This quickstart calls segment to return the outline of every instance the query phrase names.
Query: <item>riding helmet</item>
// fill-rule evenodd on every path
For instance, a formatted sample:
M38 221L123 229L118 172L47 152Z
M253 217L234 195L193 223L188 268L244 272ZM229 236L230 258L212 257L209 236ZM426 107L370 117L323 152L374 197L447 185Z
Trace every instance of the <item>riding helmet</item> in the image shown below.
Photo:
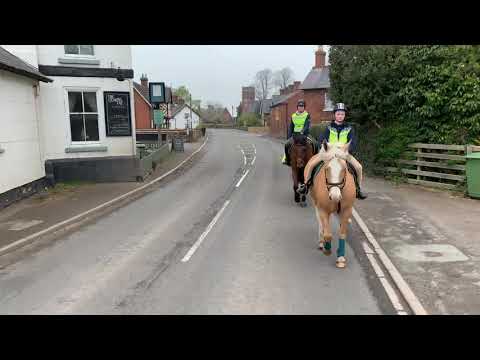
M334 114L337 111L342 111L346 112L347 110L347 109L344 103L336 103L334 109Z
M303 99L299 99L301 100L298 100L297 104L297 108L299 106L301 106L305 107L305 101Z

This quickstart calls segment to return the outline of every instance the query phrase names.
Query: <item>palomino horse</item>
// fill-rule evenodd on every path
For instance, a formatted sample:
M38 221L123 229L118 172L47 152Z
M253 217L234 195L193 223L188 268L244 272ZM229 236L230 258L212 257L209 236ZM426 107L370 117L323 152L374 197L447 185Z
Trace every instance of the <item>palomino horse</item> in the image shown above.
M326 255L331 255L331 246L332 234L330 222L330 214L335 213L339 214L340 224L340 230L336 264L337 268L344 268L346 265L345 252L345 245L349 220L351 218L354 202L356 199L356 190L353 176L347 169L348 144L344 145L331 145L324 142L322 145L323 149L322 154L324 164L313 179L313 183L311 189L311 197L313 201L319 226L319 249ZM316 161L312 158L312 162L306 166L304 177L309 178L312 169L310 165Z
M293 137L294 142L290 148L290 162L292 170L294 197L296 203L300 203L300 206L305 207L306 205L306 189L304 181L304 169L309 160L314 154L314 145L308 141L307 136L302 134L294 134Z

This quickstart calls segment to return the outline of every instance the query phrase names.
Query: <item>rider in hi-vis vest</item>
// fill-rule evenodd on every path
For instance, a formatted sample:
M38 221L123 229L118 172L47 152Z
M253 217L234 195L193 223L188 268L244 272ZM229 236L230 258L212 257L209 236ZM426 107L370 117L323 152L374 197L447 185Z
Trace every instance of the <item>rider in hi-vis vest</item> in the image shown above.
M305 109L305 101L300 99L297 103L297 111L292 114L290 124L288 130L288 140L285 146L285 151L284 155L282 159L282 163L288 166L290 166L289 150L293 143L293 139L292 137L294 133L301 133L307 136L309 135L310 125L310 117L309 113Z
M318 140L320 145L325 139L329 144L334 144L338 143L343 144L350 142L349 151L350 156L348 157L347 161L356 173L354 177L357 185L357 197L360 199L364 199L368 196L362 192L361 188L363 177L363 172L362 165L356 160L352 154L355 153L356 147L356 138L353 127L344 121L345 120L346 110L345 104L341 103L336 103L334 110L335 120L331 122L323 134L321 134Z

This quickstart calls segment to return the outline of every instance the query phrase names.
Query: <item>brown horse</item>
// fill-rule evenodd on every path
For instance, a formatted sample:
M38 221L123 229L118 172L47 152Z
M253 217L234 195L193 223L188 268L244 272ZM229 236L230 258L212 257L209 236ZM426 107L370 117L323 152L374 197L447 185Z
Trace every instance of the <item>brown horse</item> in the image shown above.
M306 135L300 134L293 134L293 143L289 151L292 173L294 196L295 202L300 204L300 206L305 207L306 205L306 189L304 179L304 169L309 160L314 154L314 146L308 139Z
M322 146L324 151L324 164L318 173L314 178L310 194L313 201L319 226L319 248L326 255L331 255L331 247L332 233L330 223L330 214L337 213L340 220L340 226L339 243L337 251L337 259L336 263L337 267L342 268L346 267L345 250L345 245L349 220L352 214L353 206L356 199L356 190L353 175L348 171L346 159L348 155L348 150L349 144L343 145L331 145L323 142ZM307 165L304 176L308 177L309 165ZM312 163L316 160L312 158Z

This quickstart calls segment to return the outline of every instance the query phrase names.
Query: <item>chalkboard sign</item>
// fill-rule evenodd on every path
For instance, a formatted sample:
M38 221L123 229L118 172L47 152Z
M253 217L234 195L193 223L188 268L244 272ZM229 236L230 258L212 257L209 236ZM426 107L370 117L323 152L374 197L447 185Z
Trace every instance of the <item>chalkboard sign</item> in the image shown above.
M177 152L184 152L184 142L183 137L178 136L173 138L173 150Z
M129 92L104 92L105 115L106 127L106 136L131 136L132 134L130 103L130 96Z

